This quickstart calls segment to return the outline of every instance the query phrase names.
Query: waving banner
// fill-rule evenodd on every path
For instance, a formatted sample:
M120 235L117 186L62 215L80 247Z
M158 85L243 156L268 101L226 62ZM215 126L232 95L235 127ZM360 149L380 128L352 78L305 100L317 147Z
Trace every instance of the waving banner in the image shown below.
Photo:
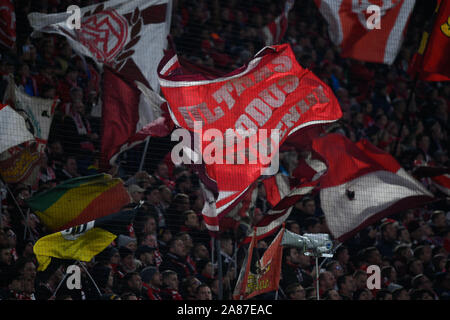
M334 122L342 116L340 107L331 89L310 71L301 67L297 62L289 44L283 44L264 48L246 65L222 77L215 77L210 75L189 73L179 62L175 52L168 52L158 67L158 74L162 91L168 103L172 119L175 124L189 132L194 132L194 150L185 144L172 152L172 160L181 162L190 161L196 164L205 163L205 175L217 185L218 197L215 206L215 216L220 215L248 191L249 186L263 174L272 176L277 170L270 172L265 169L274 169L269 164L276 158L279 146L285 141L288 136L301 129L312 125ZM183 159L176 159L180 150L183 150ZM181 132L178 136L183 136L183 142L190 139ZM209 142L214 139L213 143L207 144L202 142Z

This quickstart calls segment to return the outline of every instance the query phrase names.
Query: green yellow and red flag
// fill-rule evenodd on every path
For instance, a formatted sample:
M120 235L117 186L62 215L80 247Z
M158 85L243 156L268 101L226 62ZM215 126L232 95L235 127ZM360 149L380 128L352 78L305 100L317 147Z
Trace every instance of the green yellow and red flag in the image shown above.
M112 178L111 175L103 173L84 177L80 177L67 180L53 188L38 194L28 199L27 203L32 210L38 215L44 225L54 232L59 231L75 226L83 224L118 211L125 205L130 203L130 197L124 186L123 181L119 178Z

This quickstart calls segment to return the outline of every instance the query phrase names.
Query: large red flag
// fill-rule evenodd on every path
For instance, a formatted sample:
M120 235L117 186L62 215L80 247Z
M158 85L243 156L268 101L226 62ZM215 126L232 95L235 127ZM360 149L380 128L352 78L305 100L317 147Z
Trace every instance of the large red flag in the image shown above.
M266 139L247 146L248 136L243 145L238 143L235 151L234 146L229 154L229 148L221 148L223 159L231 153L232 157L243 151L262 156L261 147L277 128L280 133L278 142L271 141L271 153L263 154L273 161L279 146L293 133L308 126L333 122L343 116L339 105L331 89L310 71L301 67L297 62L289 44L265 47L246 65L222 77L207 77L202 74L188 74L179 63L175 52L168 52L158 67L161 88L168 103L172 119L179 126L203 137L202 133L211 130L226 138L228 132L236 132L254 129L252 138L266 132ZM244 197L249 188L269 166L258 159L256 164L249 161L240 164L237 158L235 162L226 160L211 163L208 152L212 147L205 141L197 151L202 153L205 166L205 175L215 184L218 195L212 203L214 208L208 212L208 218L217 217L223 214ZM195 121L200 125L200 129L194 125Z
M329 134L313 141L312 147L326 162L328 171L320 177L320 196L321 206L324 212L328 226L333 235L341 241L344 241L360 230L387 216L406 209L422 205L434 200L433 196L425 187L406 172L391 155L377 148L365 139L355 143L340 134Z
M324 19L328 22L330 39L333 43L341 48L341 56L370 62L389 64L393 63L402 44L407 23L411 14L415 4L415 0L372 1L368 0L314 0L317 6ZM372 28L372 21L368 24L369 17L373 14L368 13L367 9L374 4L379 6L380 10L380 21L379 28Z
M145 86L138 83L135 85L125 80L118 74L108 68L104 68L103 80L102 143L101 149L102 157L102 167L106 168L110 165L114 164L118 155L144 141L147 136L156 136L161 137L170 134L170 124L168 117L163 117L162 106L165 102L161 97Z
M434 21L433 27L430 35L428 31L424 31L419 49L417 53L414 56L409 69L408 72L413 75L418 73L420 79L426 81L450 81L450 62L448 58L448 53L450 50L450 1L438 1L433 19Z

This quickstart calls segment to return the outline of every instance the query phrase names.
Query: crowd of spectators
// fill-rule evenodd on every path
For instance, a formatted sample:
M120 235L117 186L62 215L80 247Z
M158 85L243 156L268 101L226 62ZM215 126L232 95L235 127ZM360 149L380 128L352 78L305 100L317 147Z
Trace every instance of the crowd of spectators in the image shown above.
M33 38L25 15L34 11L48 13L65 11L70 4L88 5L97 1L52 0L44 1L16 0L15 4L17 21L17 40L14 50L1 49L0 97L5 93L8 74L14 74L15 83L32 96L59 99L37 187L10 185L14 198L9 193L2 202L0 240L0 299L33 300L121 299L126 300L189 300L230 299L242 264L245 247L239 247L239 228L226 231L220 236L222 279L218 278L217 248L213 246L201 215L204 202L197 175L190 168L174 165L157 144L148 153L161 153L160 160L149 169L138 171L139 161L129 161L109 172L125 181L133 203L146 202L138 209L130 235L121 235L105 250L82 268L82 288L72 290L60 285L69 262L54 262L43 272L37 272L37 262L32 250L35 241L48 233L35 214L29 211L24 200L65 180L99 172L101 73L92 61L78 57L64 38L46 33ZM419 0L409 23L405 41L393 66L373 64L340 57L338 49L329 40L326 24L312 1L297 1L289 16L288 29L283 41L291 44L299 63L312 71L333 89L344 115L330 130L342 133L354 141L364 138L391 154L411 173L417 165L448 166L448 137L450 102L450 85L446 83L415 82L407 72L409 62L419 43L423 25L431 8ZM319 278L320 299L338 300L450 300L450 236L448 199L425 178L420 181L443 201L397 214L372 225L341 245L332 258L322 261ZM195 0L174 0L171 32L178 53L191 61L226 73L244 64L265 45L261 28L281 13L283 3L269 0ZM278 299L297 300L316 299L314 261L296 248L285 247L283 253L283 265ZM298 234L328 232L318 195L309 195L296 204L286 223L286 228ZM381 289L367 289L368 265L379 265L381 272ZM262 190L256 205L261 218L270 208ZM260 253L271 244L272 236L258 242ZM289 175L289 161L282 156L281 164ZM276 294L272 292L255 298L274 299ZM409 104L410 92L415 84L415 94ZM142 154L142 146L138 146L136 154ZM219 279L224 291L219 293Z

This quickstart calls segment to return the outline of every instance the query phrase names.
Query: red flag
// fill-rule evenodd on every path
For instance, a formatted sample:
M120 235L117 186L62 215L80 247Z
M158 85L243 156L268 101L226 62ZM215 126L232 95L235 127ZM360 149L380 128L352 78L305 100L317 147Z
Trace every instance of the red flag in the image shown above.
M321 206L325 214L328 226L333 235L341 241L344 241L365 227L393 213L427 203L433 200L433 195L403 169L391 155L375 147L366 140L354 143L344 136L339 134L329 134L313 141L313 149L325 159L329 170L320 177L320 196Z
M439 1L436 7L433 26L431 33L424 31L418 52L414 55L408 72L412 75L419 73L419 79L426 81L450 81L450 62L448 58L448 53L450 50L450 1Z
M265 47L246 65L225 76L216 78L206 77L202 74L185 74L182 69L174 52L168 53L158 67L161 88L168 102L171 116L175 124L202 136L202 132L212 129L221 133L223 138L229 129L235 132L242 130L254 129L254 137L264 131L269 138L274 129L278 129L280 133L279 142L272 144L271 150L275 151L292 133L309 126L320 123L329 123L338 120L342 115L339 105L331 89L310 71L301 67L297 62L289 44ZM217 200L214 204L215 209L209 211L208 218L219 216L229 210L244 197L249 188L261 175L263 170L270 166L258 160L256 164L246 161L242 164L235 164L228 161L207 163L204 150L210 146L205 140L200 150L205 161L205 175L215 184L218 195ZM261 144L267 143L267 139L248 146L238 146L225 155L233 157L240 152L257 153L261 156ZM266 156L272 161L276 152L272 152ZM194 121L202 124L200 130L194 126Z
M445 175L436 176L431 178L432 182L433 183L435 187L448 196L450 196L450 174L443 174Z
M161 137L169 134L171 125L168 121L168 117L163 118L161 108L165 101L158 95L141 84L134 85L121 78L118 74L112 71L108 68L104 68L102 124L103 129L101 153L102 151L102 167L107 168L108 164L113 164L119 154L131 148L144 141L149 136L156 136Z
M235 290L233 294L233 299L236 300L249 299L255 296L268 292L278 290L281 273L282 255L283 248L281 244L285 229L283 225L276 237L265 251L261 259L258 259L258 254L253 251L257 250L256 245L257 238L253 236L253 239L248 250L246 263L244 268L241 269L241 273L238 279Z
M361 0L357 1L351 0L314 0L320 12L329 25L329 35L334 44L341 48L341 56L369 62L392 64L394 61L401 46L408 21L414 7L415 0L404 0L382 1ZM368 13L367 9L374 4L378 5L380 9L380 20L379 28L372 24L370 18L374 13Z
M12 0L0 0L0 45L2 45L9 48L13 48L16 40L16 19L15 14L14 5Z
M280 44L282 39L287 31L288 23L288 15L294 4L294 0L286 0L285 7L281 15L278 16L275 20L271 22L262 29L264 35L265 45L268 46L275 44Z

